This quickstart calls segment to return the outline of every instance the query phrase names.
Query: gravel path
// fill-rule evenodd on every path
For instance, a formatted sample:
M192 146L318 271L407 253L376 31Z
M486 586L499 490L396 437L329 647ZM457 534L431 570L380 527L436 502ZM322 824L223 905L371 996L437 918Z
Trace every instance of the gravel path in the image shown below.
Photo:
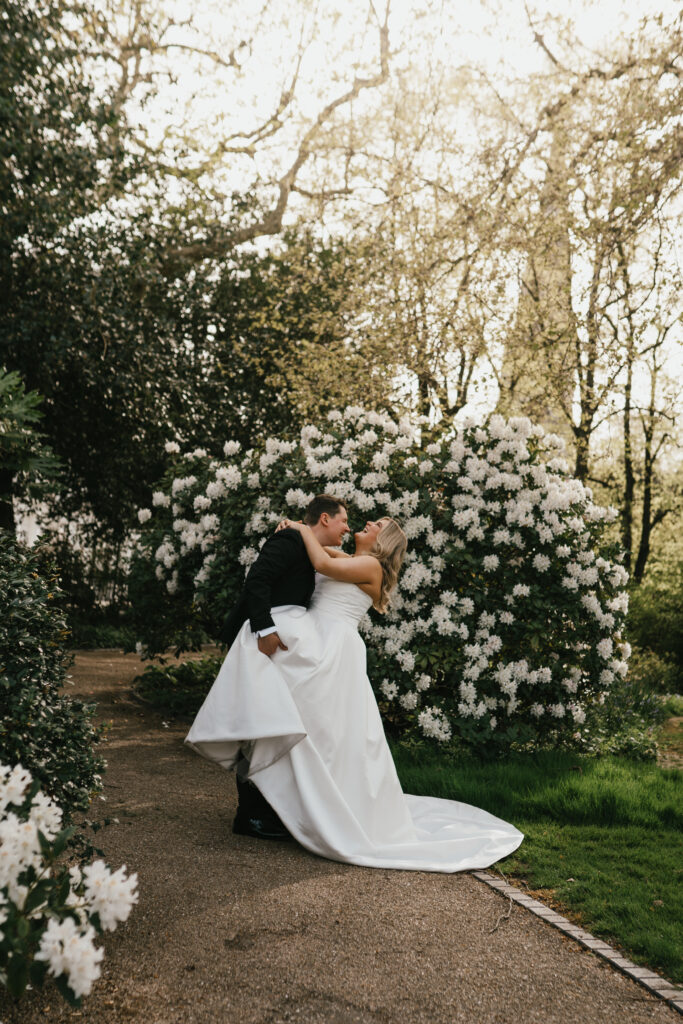
M76 692L96 697L102 717L113 722L106 744L106 803L100 809L120 821L98 834L112 867L124 864L139 875L140 901L127 924L107 936L103 975L79 1012L68 1008L51 988L30 996L19 1012L0 996L0 1024L34 1024L46 1022L177 1024L394 1024L543 1024L680 1023L676 1012L519 906L492 932L508 902L468 874L444 875L359 868L321 860L292 844L271 844L231 835L235 783L229 775L182 747L183 727L163 727L160 716L142 709L127 698L127 683L139 670L138 658L110 652L81 653L72 672Z

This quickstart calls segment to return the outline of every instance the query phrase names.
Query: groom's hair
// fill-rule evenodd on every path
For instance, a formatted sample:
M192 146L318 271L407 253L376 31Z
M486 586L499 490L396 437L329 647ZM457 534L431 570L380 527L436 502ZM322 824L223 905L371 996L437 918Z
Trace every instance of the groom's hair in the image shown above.
M313 526L317 524L322 514L326 513L332 517L338 514L342 508L346 510L346 505L344 501L328 494L322 494L315 497L308 505L304 513L304 523L308 525Z

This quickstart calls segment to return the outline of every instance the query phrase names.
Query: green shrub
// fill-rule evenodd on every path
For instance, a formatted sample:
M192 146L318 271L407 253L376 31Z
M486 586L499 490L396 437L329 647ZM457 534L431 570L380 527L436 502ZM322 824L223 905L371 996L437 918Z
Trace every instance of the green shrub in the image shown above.
M107 622L93 623L78 621L72 621L68 640L71 648L76 650L93 649L122 649L131 650L135 645L135 632L132 626Z
M669 664L669 670L666 674L666 682L659 686L653 678L654 688L665 693L667 688L674 691L683 689L683 562L674 562L666 566L665 572L658 566L654 566L652 572L639 586L632 589L627 623L629 636L634 646L653 651L663 662Z
M629 664L628 678L632 687L637 689L644 694L666 694L676 692L680 685L681 681L680 671L670 658L661 656L651 649L634 647Z
M663 707L666 717L677 716L675 717L683 716L683 696L676 694L668 694L663 699Z
M210 656L195 660L187 661L177 666L162 666L150 665L133 681L134 691L141 699L152 706L169 714L181 717L191 717L197 712L217 675L224 658L216 656Z
M102 731L92 724L93 709L79 700L65 696L61 692L70 658L65 649L68 631L61 607L57 576L42 569L39 552L23 550L6 531L0 531L0 762L11 765L20 764L30 771L45 793L59 802L68 818L74 811L87 809L93 793L100 790L103 761L93 750Z
M602 702L597 702L589 711L584 728L575 733L576 746L584 751L604 755L623 755L635 760L655 760L657 756L656 730L668 716L666 703L658 692L659 686L652 684L661 681L663 672L672 668L650 651L634 649L631 656L628 675L623 678L619 677L605 694Z

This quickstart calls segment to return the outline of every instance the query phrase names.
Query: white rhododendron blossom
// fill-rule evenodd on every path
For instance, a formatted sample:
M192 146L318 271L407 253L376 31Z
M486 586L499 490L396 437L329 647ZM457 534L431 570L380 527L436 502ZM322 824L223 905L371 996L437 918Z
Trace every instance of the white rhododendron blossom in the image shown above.
M425 736L431 737L441 742L444 742L450 739L452 734L450 726L443 713L437 708L431 707L427 707L419 713L418 720L421 728Z
M93 984L100 976L100 964L105 952L94 945L95 931L92 926L80 927L71 917L59 922L51 918L41 938L39 949L35 956L35 960L45 960L48 964L48 973L54 976L65 975L72 991L77 998L90 993Z
M268 438L260 449L244 452L228 441L221 460L192 460L192 477L181 477L172 468L153 501L153 514L142 532L142 546L154 575L176 601L205 614L208 632L219 627L238 596L245 574L281 518L300 519L312 496L325 491L345 500L352 530L362 529L366 521L392 515L400 522L408 539L408 551L388 613L367 615L359 625L368 647L371 680L392 721L443 743L456 736L472 747L492 745L498 748L570 735L611 680L626 672L629 652L621 637L628 602L624 588L628 576L602 538L615 513L594 504L590 490L571 476L557 455L559 442L526 419L491 416L486 424L465 420L421 447L421 423L351 407L329 413L325 422L303 426L298 439Z
M190 476L182 478L177 478L173 481L172 488L172 494L174 497L183 491L197 483L197 478L191 474Z
M100 964L105 951L95 946L96 931L111 930L127 919L138 898L136 874L126 875L124 866L113 873L101 860L87 866L81 871L79 867L65 868L58 862L69 833L61 833L63 812L54 801L34 786L31 774L20 766L0 765L0 941L9 941L14 957L45 962L48 974L64 978L75 999L89 994L94 982L100 975Z
M125 865L113 873L102 860L97 860L83 869L83 878L85 899L92 913L98 913L103 930L114 931L118 923L126 921L137 898L136 891L137 875L125 876Z

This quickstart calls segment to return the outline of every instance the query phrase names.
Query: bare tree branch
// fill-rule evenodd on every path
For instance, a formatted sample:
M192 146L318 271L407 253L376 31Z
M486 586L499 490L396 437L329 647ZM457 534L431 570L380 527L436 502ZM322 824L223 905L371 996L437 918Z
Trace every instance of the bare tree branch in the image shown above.
M168 251L166 257L168 261L193 261L214 257L221 257L232 248L258 237L278 234L282 228L284 214L290 197L295 188L299 172L313 154L315 142L324 126L338 109L350 102L366 90L377 88L387 80L389 73L389 20L390 3L387 3L384 20L379 25L379 67L376 73L368 77L357 76L350 87L323 107L314 121L305 132L299 144L295 158L277 183L277 198L272 207L260 219L214 239L201 240Z

